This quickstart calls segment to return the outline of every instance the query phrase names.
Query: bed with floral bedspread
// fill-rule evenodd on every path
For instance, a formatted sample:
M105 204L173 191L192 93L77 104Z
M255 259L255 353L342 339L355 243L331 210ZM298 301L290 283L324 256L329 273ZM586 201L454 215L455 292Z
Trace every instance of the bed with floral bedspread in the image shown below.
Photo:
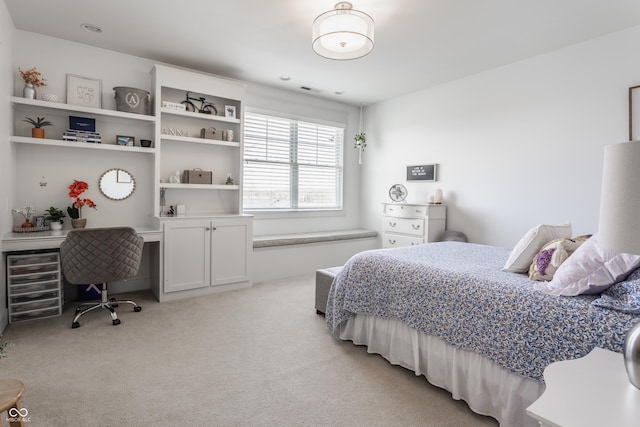
M638 313L624 305L624 299L640 290L640 275L637 271L602 294L567 297L552 296L534 289L533 282L525 275L500 271L509 254L509 249L459 242L440 242L409 247L375 250L359 253L349 260L334 281L328 299L326 318L329 329L334 332L352 316L363 315L395 319L424 334L439 337L451 346L480 354L513 374L542 382L544 368L552 362L586 356L595 346L621 353L626 332L638 318Z

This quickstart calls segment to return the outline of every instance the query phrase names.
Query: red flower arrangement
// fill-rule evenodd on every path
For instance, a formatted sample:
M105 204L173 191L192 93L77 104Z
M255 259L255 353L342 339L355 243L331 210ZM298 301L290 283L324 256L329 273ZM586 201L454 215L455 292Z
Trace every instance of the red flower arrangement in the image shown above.
M77 219L81 217L81 208L85 206L90 208L97 209L97 205L90 199L86 198L79 198L80 194L84 193L89 187L87 183L82 181L75 180L69 187L69 197L75 199L72 204L72 206L67 207L67 212L72 219Z
M32 83L35 87L46 86L46 79L42 78L40 73L35 67L28 70L24 72L19 66L18 70L21 77L25 83Z

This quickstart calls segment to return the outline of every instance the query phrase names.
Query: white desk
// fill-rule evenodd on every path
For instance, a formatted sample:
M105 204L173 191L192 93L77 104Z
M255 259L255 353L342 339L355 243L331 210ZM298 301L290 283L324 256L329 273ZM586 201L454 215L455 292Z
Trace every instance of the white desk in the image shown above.
M149 255L143 255L143 262L148 263L148 268L142 269L149 272L144 275L145 278L137 283L130 279L127 286L119 290L118 283L114 283L110 289L116 293L121 292L128 288L132 290L145 289L151 289L156 298L159 298L161 278L161 262L163 255L162 243L163 241L163 234L161 230L150 226L144 227L133 227L143 238L145 242L145 247L144 252ZM36 250L55 249L59 248L61 244L70 230L67 229L59 231L51 231L20 233L8 233L2 236L2 253L15 252ZM0 323L1 325L2 310L0 308Z
M640 425L640 390L630 383L625 368L622 354L596 348L584 358L553 363L544 370L546 389L542 396L527 408L526 412L540 423L541 427L601 427L605 426L628 427Z
M59 248L61 243L63 242L69 229L58 231L46 231L23 233L8 233L2 236L2 252L8 252ZM145 242L162 242L162 231L151 227L133 227L144 239Z

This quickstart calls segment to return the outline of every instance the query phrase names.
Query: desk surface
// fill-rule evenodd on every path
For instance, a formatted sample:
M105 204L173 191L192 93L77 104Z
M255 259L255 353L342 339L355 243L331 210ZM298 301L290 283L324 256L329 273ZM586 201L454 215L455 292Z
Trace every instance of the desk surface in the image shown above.
M21 233L8 233L2 236L2 252L7 252L46 249L52 249L59 248L70 229L65 229L60 231L48 231ZM159 229L148 226L133 227L143 238L145 242L158 242L162 240L162 233Z
M542 396L527 409L527 413L540 422L542 426L582 427L597 426L607 426L626 427L637 426L640 403L640 389L636 388L630 383L625 368L622 354L597 348L583 358L552 363L544 371L546 389Z

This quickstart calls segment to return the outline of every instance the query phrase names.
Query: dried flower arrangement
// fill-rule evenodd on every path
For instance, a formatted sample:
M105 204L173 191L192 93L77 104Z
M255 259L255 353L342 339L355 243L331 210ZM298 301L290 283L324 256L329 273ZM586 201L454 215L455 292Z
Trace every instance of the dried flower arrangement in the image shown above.
M46 86L46 79L44 79L39 71L34 67L28 70L24 71L19 67L18 68L19 74L25 83L29 83L36 87Z

